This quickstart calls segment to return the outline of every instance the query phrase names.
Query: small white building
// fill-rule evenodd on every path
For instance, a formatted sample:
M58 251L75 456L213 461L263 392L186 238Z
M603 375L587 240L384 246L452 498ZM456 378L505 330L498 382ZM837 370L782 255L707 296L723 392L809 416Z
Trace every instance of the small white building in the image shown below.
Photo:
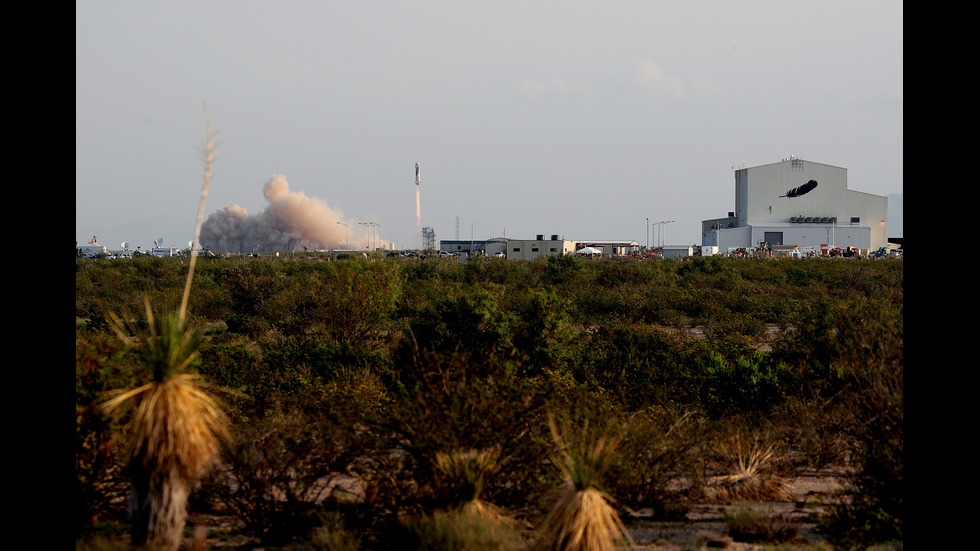
M152 256L165 257L179 256L179 250L173 247L155 247L150 250L150 253Z
M692 256L694 253L694 247L690 245L683 246L679 245L675 245L671 246L664 246L662 251L663 259L678 259Z
M554 233L547 240L544 234L538 234L534 240L506 239L505 248L505 255L507 259L522 260L532 260L544 256L571 254L576 250L576 242L563 239Z
M887 244L888 197L848 190L847 169L791 157L777 163L735 170L735 210L726 217L702 221L702 244L716 246L721 253L740 248L755 248L764 242L772 246L780 245L806 247L853 247L871 251ZM801 187L812 181L816 184L806 191Z
M76 245L76 257L87 258L93 258L101 254L110 255L108 248L103 245L95 243L89 243L84 245Z

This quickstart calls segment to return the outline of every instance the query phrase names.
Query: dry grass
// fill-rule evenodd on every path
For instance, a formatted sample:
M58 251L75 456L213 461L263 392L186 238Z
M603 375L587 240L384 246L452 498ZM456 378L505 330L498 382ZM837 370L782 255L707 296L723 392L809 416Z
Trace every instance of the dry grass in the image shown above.
M732 473L711 478L709 482L709 493L721 499L754 501L775 500L790 500L787 480L769 473L775 450L774 445L764 445L755 439L751 445L746 445L737 433L722 450L731 458L733 465Z
M462 513L503 521L507 518L500 509L482 500L481 495L489 478L500 469L500 450L495 448L478 450L471 449L437 453L434 464L438 471L444 475L446 484L449 488L453 505Z
M509 524L497 522L482 516L465 513L459 509L447 512L437 512L431 516L424 517L408 522L406 526L408 532L406 540L401 542L401 547L421 551L425 550L482 551L519 551L526 548L526 543L521 533Z
M213 164L216 157L214 135L206 104L205 107L206 136L202 148L202 162L204 166L204 172L203 185L198 208L194 236L192 243L190 263L181 304L179 318L182 324L185 319L193 277L196 264L197 254L206 201L209 190Z
M770 543L775 544L793 542L798 539L799 525L784 514L776 514L768 511L742 507L724 511L725 521L728 527L728 533L735 541L757 543Z
M615 451L621 440L620 435L591 435L586 424L572 442L560 431L553 417L549 417L549 426L556 449L555 462L562 472L566 483L556 503L542 524L536 544L536 549L568 551L602 551L615 549L617 541L624 539L633 545L632 540L611 502L612 498L598 487L598 480L613 461Z

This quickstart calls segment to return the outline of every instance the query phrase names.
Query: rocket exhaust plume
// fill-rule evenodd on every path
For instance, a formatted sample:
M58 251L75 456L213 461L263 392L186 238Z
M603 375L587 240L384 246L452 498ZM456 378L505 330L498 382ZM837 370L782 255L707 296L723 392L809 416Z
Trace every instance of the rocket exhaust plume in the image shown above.
M281 175L274 175L264 184L263 193L269 204L259 214L249 215L245 209L236 204L224 207L211 214L202 224L200 239L201 244L213 250L233 253L258 251L295 251L328 249L344 245L346 240L345 228L336 222L343 220L343 213L331 208L322 200L307 196L302 192L291 192L285 177Z

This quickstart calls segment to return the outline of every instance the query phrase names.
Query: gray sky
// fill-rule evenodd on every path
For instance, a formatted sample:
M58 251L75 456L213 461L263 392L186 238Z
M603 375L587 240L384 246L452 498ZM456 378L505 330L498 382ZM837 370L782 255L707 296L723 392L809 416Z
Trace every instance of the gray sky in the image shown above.
M76 242L96 236L108 246L152 247L155 238L183 248L192 237L203 179L199 150L205 134L204 101L220 141L205 215L235 204L254 217L269 207L263 188L274 175L283 175L291 192L348 222L351 242L371 232L400 249L422 245L419 227L433 227L437 240L452 239L459 239L557 234L572 240L628 239L655 244L657 221L674 220L659 237L669 244L700 244L700 221L734 211L734 167L768 164L792 156L848 169L849 189L881 195L903 194L903 3L883 0L662 1L462 2L444 0L392 2L174 0L170 2L76 1ZM416 209L415 162L421 162L420 221Z

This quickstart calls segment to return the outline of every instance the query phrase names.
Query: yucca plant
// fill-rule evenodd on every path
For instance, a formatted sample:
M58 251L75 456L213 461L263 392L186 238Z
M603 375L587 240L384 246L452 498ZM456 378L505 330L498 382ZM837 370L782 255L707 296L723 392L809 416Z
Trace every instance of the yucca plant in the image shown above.
M787 490L788 482L781 477L768 473L775 451L774 445L764 445L757 440L748 445L744 443L740 434L736 433L727 445L723 446L723 451L731 459L733 466L731 473L713 477L708 484L715 487L719 496L727 499L750 500L789 500L790 496Z
M179 547L187 513L187 502L194 485L218 457L222 439L228 438L227 419L218 401L206 392L204 382L193 369L203 338L202 329L186 323L186 311L196 253L192 255L183 301L178 310L157 316L146 299L146 330L137 331L135 341L142 351L141 360L150 375L150 382L135 388L114 391L100 406L108 413L120 412L126 404L133 404L127 427L124 461L131 481L130 500L132 544L153 549L175 550ZM205 178L195 235L195 253L210 178L212 155L212 134L209 121L205 148ZM124 323L116 319L114 327L121 338L129 342L130 336Z
M500 469L500 450L495 448L455 450L448 452L437 452L434 465L443 475L450 494L451 504L465 513L498 519L501 515L497 509L480 498L485 486L486 480Z
M569 431L561 432L554 418L549 415L548 424L556 451L553 460L561 471L565 484L555 504L544 521L536 542L536 549L559 551L599 551L612 550L620 539L624 539L632 545L633 541L612 504L612 499L599 485L600 478L609 468L615 458L615 452L622 438L620 434L592 434L589 430L588 422L584 422L581 431L569 442Z

